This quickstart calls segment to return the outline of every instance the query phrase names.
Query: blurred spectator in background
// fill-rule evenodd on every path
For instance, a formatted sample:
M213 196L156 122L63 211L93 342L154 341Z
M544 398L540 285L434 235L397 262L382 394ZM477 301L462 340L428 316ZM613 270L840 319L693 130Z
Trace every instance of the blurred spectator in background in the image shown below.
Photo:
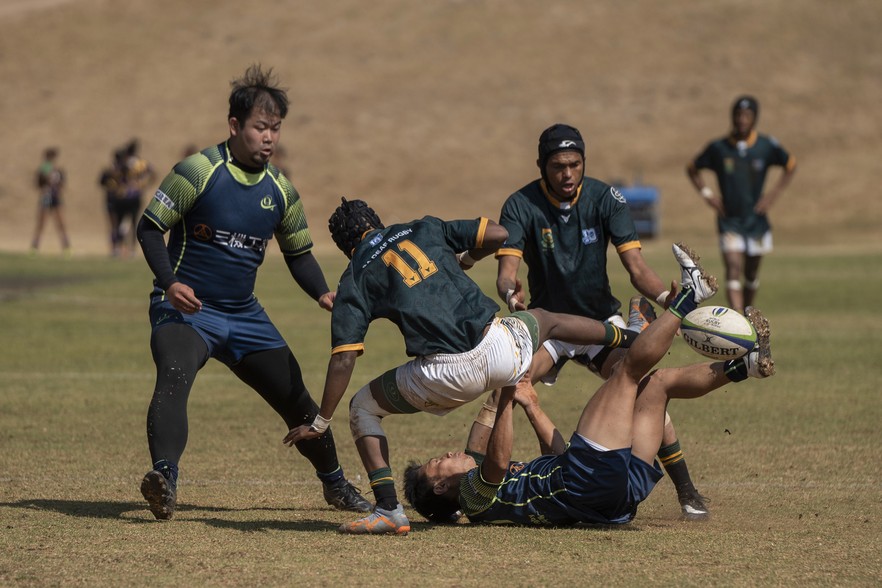
M151 164L139 155L139 141L135 137L123 148L124 160L123 166L124 190L122 197L118 202L117 209L119 215L118 220L118 232L120 244L120 251L129 256L133 254L136 240L135 228L142 209L143 194L146 187L155 181L156 174Z
M65 182L65 175L62 169L55 164L59 152L58 148L50 147L44 151L43 161L37 170L36 183L39 192L38 213L36 226L31 245L32 254L38 250L40 240L46 217L50 215L54 217L60 235L62 247L67 255L70 251L70 244L62 213L62 193Z
M125 196L126 188L125 170L127 155L125 149L117 149L113 155L113 162L103 170L99 178L99 185L103 188L105 195L105 205L108 219L111 250L111 256L116 257L120 255L121 251L120 217L121 213L120 208Z

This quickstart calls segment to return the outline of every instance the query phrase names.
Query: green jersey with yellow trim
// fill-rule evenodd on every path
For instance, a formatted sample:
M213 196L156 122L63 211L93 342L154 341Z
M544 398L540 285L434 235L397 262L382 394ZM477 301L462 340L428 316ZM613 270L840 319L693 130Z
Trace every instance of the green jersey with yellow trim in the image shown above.
M482 338L484 328L499 310L499 306L482 291L461 269L455 253L482 246L488 219L446 221L428 216L420 220L395 225L368 233L356 248L338 286L332 314L332 353L347 351L362 352L369 324L376 318L386 318L396 325L405 339L406 351L409 356L422 356L438 353L461 353L473 349Z
M549 194L542 180L532 182L510 196L503 205L500 222L510 233L506 243L497 253L497 257L511 254L522 258L528 267L529 307L605 320L618 312L621 304L612 294L607 272L607 248L611 242L619 253L641 246L635 226L625 199L614 187L593 178L584 177L575 200L568 202L558 201Z
M772 228L766 215L756 213L753 208L762 196L768 168L772 166L781 166L790 171L796 164L795 159L774 138L752 131L747 140L738 142L731 136L712 141L692 163L693 169L710 169L716 175L726 214L718 217L718 232L735 232L745 236L758 238Z
M252 302L257 269L263 262L268 241L275 235L284 255L298 255L311 250L312 243L299 195L289 181L273 166L268 164L258 173L248 173L233 164L228 145L223 143L191 156L178 163L163 181L145 211L144 215L164 231L171 230L167 247L174 271L179 280L191 287L202 302L218 308L232 310L243 308ZM162 290L156 287L154 294L162 295Z

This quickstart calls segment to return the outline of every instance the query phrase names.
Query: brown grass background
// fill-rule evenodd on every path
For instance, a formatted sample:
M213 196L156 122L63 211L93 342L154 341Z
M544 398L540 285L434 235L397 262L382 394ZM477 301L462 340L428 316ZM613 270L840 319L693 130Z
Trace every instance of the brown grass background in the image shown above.
M303 196L318 248L331 246L323 224L341 195L365 198L390 222L430 214L448 217L497 216L504 197L537 175L534 162L538 132L560 120L579 126L588 142L588 174L607 180L641 181L660 187L663 237L701 241L713 240L712 214L689 185L682 168L706 142L727 132L730 104L736 95L749 91L761 100L760 131L774 135L799 159L799 174L772 214L778 247L814 245L862 247L882 245L882 212L875 175L882 146L882 4L872 0L762 0L586 2L571 0L404 0L319 2L260 0L244 3L84 0L0 0L0 115L3 137L0 147L0 250L26 250L33 227L37 196L31 180L45 146L57 145L69 178L66 212L76 254L105 254L107 232L97 178L113 149L134 136L141 140L143 153L164 176L188 142L203 147L226 138L228 83L254 61L275 68L293 103L281 135L293 181ZM43 249L59 250L53 226L44 233Z

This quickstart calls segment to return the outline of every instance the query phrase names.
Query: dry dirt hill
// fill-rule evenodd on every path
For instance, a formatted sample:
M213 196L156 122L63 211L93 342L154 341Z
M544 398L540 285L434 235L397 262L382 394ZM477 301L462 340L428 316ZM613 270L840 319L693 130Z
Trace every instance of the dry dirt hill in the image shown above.
M228 83L254 61L273 66L290 92L293 107L281 135L293 181L303 195L318 247L331 246L323 224L341 195L364 197L390 222L430 214L448 217L497 216L503 197L535 176L535 144L541 129L563 120L580 127L588 142L589 174L608 180L637 178L660 187L663 236L703 241L713 239L712 216L685 180L684 165L707 141L727 131L729 106L737 93L754 93L761 101L760 130L778 137L800 162L798 176L773 213L778 245L882 246L881 207L874 175L882 150L882 4L875 0L761 0L586 2L579 0L338 0L331 2L260 0L235 5L208 1L0 0L0 114L4 138L0 145L0 250L25 250L33 227L36 195L31 182L43 148L56 144L69 177L66 211L76 253L105 253L106 228L97 176L115 148L134 136L140 138L144 154L163 175L190 142L202 147L225 138ZM59 248L51 226L43 239L47 252Z

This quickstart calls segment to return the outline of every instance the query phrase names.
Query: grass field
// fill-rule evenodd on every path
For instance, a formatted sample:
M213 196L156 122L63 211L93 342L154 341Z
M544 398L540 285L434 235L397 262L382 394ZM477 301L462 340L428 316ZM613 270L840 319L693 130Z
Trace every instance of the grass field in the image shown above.
M405 538L338 536L334 530L351 516L328 508L306 461L281 444L285 426L263 402L215 361L201 372L190 398L190 442L181 464L180 507L173 522L154 522L137 489L149 462L144 427L153 381L146 310L150 276L145 263L88 258L31 257L0 254L0 585L303 585L587 585L879 585L882 581L882 482L879 384L882 379L882 321L875 293L882 291L882 255L782 249L767 259L759 305L771 319L778 376L726 387L701 400L670 405L699 490L711 497L712 520L706 523L682 523L672 486L666 478L642 506L634 523L618 529L544 529L429 526L411 511L415 531ZM314 396L319 397L329 348L329 317L295 287L278 256L270 257L259 280L257 294L294 349ZM477 404L440 418L422 414L387 418L394 470L399 477L407 460L462 446ZM540 388L545 409L567 434L598 380L570 366L554 388ZM405 359L396 329L376 323L357 368L352 388ZM340 458L350 478L367 487L341 408L335 421ZM648 243L646 257L664 275L675 275L666 243ZM525 419L518 413L515 457L532 457L537 450ZM664 365L700 360L677 340ZM472 276L486 289L491 289L495 264L484 261ZM321 259L331 282L342 268L340 255ZM620 270L613 270L620 299L631 295ZM719 273L715 249L704 246L706 266Z

